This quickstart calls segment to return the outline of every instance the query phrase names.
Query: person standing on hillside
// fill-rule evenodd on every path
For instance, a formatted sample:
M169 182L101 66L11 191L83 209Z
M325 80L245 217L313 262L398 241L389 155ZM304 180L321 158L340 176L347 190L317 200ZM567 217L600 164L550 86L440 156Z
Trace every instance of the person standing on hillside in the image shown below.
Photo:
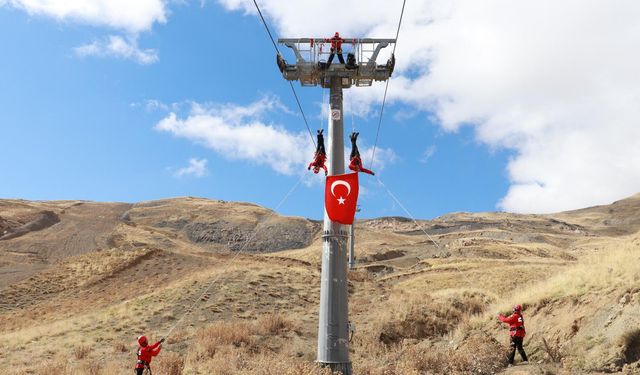
M137 352L137 360L135 370L136 375L143 375L144 370L148 368L150 373L150 363L153 357L157 356L161 350L162 344L165 339L163 338L159 341L152 345L148 345L147 339L144 335L139 337L138 337L137 341L139 345L139 348Z
M511 350L508 358L510 367L514 362L516 349L517 349L522 359L522 363L528 363L528 359L523 347L523 341L526 334L522 312L522 305L516 304L513 308L513 314L507 317L501 314L497 317L504 323L509 324L511 343Z

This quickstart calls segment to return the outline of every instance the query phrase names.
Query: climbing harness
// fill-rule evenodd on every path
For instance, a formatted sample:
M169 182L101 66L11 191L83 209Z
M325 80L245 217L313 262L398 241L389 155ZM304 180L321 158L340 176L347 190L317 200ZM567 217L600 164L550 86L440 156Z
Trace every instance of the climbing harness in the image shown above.
M372 171L363 167L362 162L359 151L357 145L357 138L359 134L358 132L353 132L350 136L352 146L352 150L350 156L350 160L349 169L357 172L361 172L366 173L372 175L376 174Z
M313 161L309 164L307 169L311 171L311 168L316 175L320 169L323 169L325 173L325 176L329 173L325 164L327 158L325 149L324 144L323 129L317 130L317 148L315 152Z

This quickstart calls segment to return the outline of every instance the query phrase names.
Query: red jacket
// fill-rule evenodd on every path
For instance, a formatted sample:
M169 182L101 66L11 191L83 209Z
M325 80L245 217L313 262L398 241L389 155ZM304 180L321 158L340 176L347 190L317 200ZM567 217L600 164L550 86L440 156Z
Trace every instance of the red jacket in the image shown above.
M160 343L159 341L152 345L140 346L138 352L138 360L136 363L136 368L144 368L145 364L150 364L152 357L157 356L161 350Z
M339 53L341 50L341 46L344 41L344 39L340 37L335 37L335 36L329 39L325 39L326 42L330 42L331 44L331 49L334 50L334 49L338 51Z
M500 313L499 318L502 322L509 324L510 330L510 337L525 337L526 334L523 317L521 314L516 312L508 317L506 317Z

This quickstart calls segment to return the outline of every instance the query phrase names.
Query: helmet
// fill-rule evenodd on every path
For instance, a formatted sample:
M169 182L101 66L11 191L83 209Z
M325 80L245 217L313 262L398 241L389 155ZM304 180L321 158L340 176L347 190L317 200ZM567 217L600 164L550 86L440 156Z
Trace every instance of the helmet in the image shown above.
M335 32L335 36L334 34L335 37L339 37L339 32Z
M147 340L146 336L143 335L138 337L137 341L140 346L146 346L147 344Z
M519 304L515 304L513 307L513 311L516 312L520 312L522 310L522 306Z

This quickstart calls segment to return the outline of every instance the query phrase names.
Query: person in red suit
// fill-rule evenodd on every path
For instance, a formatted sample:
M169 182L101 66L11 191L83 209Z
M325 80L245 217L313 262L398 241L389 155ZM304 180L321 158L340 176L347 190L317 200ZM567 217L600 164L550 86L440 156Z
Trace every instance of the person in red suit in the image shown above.
M317 130L317 146L313 161L308 165L308 170L313 169L313 171L316 175L320 169L324 169L326 177L328 172L327 168L325 164L327 158L324 143L323 130Z
M344 41L344 39L340 37L339 32L336 32L334 37L324 40L331 43L330 53L329 57L327 61L326 68L327 69L329 68L336 53L338 54L338 58L341 64L345 64L342 49L342 44Z
M358 132L354 132L350 134L351 145L352 143L352 148L350 156L350 160L349 169L357 172L361 172L369 174L374 176L374 172L370 170L363 167L359 151L356 142L357 142L357 138L359 134Z
M142 375L145 369L147 368L151 371L150 365L152 358L158 355L161 350L162 344L164 342L164 338L152 345L148 345L147 339L144 335L137 338L137 340L139 347L137 354L137 360L135 368L136 375Z
M522 305L516 304L513 308L513 313L507 317L501 314L497 317L504 323L509 324L509 332L511 340L511 350L508 358L509 360L509 365L513 365L515 358L515 353L517 349L523 361L522 363L528 363L528 359L523 347L523 340L526 334L522 312Z

